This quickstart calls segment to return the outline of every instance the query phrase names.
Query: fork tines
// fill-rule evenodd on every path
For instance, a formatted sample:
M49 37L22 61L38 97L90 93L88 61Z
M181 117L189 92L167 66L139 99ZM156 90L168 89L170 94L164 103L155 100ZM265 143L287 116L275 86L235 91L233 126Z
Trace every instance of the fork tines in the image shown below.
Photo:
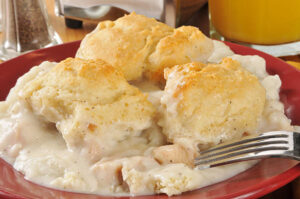
M242 139L236 142L228 142L217 146L208 150L200 152L200 156L196 158L194 163L197 168L202 169L236 162L254 159L269 157L279 157L283 153L289 149L290 136L287 132L283 131L274 131L261 134L255 137L253 136L246 136Z

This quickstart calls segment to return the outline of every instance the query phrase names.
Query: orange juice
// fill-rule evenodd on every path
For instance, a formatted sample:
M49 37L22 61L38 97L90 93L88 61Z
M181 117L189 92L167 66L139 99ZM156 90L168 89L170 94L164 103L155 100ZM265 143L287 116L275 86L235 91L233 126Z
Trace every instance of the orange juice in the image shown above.
M300 40L300 0L209 0L210 19L216 31L229 40L257 44L278 44L291 42Z

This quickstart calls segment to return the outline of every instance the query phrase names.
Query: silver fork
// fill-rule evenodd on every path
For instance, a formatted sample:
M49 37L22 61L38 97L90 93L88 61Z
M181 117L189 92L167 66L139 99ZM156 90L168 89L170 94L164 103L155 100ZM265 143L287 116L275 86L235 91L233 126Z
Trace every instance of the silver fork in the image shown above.
M219 166L236 162L258 159L277 157L287 158L294 159L300 161L300 133L296 132L280 131L273 131L269 132L263 133L257 136L247 136L235 142L227 142L223 144L217 145L217 146L204 151L201 151L199 156L195 158L194 162L196 167L200 169L204 169Z

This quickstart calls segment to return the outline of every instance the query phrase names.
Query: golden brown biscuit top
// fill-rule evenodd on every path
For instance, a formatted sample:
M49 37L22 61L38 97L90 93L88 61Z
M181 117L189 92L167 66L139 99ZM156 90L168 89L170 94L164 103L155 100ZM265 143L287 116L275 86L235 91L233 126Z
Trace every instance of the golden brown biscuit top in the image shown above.
M84 39L76 55L76 57L87 59L101 59L118 68L124 73L127 80L135 80L141 78L145 65L146 60L148 56L153 50L158 41L165 36L172 33L173 29L165 24L159 22L153 19L133 13L120 18L115 21L110 21L100 22L95 30L87 36Z
M145 77L156 82L163 82L163 69L167 67L171 67L177 64L182 64L194 61L200 61L205 62L212 52L213 48L213 44L211 40L204 35L198 28L187 26L175 29L157 21L154 19L132 13L114 21L110 21L100 22L95 30L84 38L77 52L76 57L87 59L102 59L115 67L119 68L124 74L127 80L137 80Z
M254 75L242 68L238 62L226 57L220 64L213 64L191 63L183 65L179 65L165 71L165 76L167 79L167 83L164 96L162 101L168 113L165 114L163 124L164 132L168 137L171 142L176 142L176 139L185 138L190 138L202 143L218 144L221 140L226 140L241 136L245 132L253 133L257 129L257 125L264 109L265 99L265 90ZM174 107L171 110L172 103Z
M127 82L122 73L102 60L85 60L77 58L67 58L67 59L59 63L47 73L43 76L36 79L29 84L25 85L23 93L27 95L40 94L40 92L48 90L49 92L47 96L50 100L50 94L58 94L51 99L52 100L59 100L68 101L68 103L77 102L84 102L93 104L102 103L107 103L128 91L132 93L139 92L134 89L125 90L130 86ZM69 109L74 109L70 105ZM67 113L70 111L66 109Z
M54 123L66 142L67 146L73 150L83 149L90 159L95 160L113 153L118 149L113 146L120 142L140 135L143 130L151 126L155 110L152 104L147 100L147 96L142 93L135 87L129 84L122 73L112 66L101 60L86 60L78 58L68 58L55 66L44 74L30 81L25 85L21 95L27 102L36 114L42 117L48 122Z
M146 70L146 76L150 79L157 81L161 81L163 78L163 72L164 68L169 68L177 65L189 63L194 61L203 62L205 63L212 52L213 48L213 44L211 40L204 35L198 28L190 26L183 26L174 30L173 34L172 34L161 39L157 45L155 50L149 57L149 64Z

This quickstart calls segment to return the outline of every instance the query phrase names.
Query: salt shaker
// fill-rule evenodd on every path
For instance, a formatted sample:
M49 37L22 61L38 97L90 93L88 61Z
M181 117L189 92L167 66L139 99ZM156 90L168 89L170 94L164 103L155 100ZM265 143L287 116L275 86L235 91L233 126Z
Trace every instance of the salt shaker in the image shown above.
M5 60L15 57L23 53L37 49L55 45L62 42L59 36L53 29L48 22L48 17L44 2L43 0L2 0L2 17L3 37L2 44L0 48L0 59Z

